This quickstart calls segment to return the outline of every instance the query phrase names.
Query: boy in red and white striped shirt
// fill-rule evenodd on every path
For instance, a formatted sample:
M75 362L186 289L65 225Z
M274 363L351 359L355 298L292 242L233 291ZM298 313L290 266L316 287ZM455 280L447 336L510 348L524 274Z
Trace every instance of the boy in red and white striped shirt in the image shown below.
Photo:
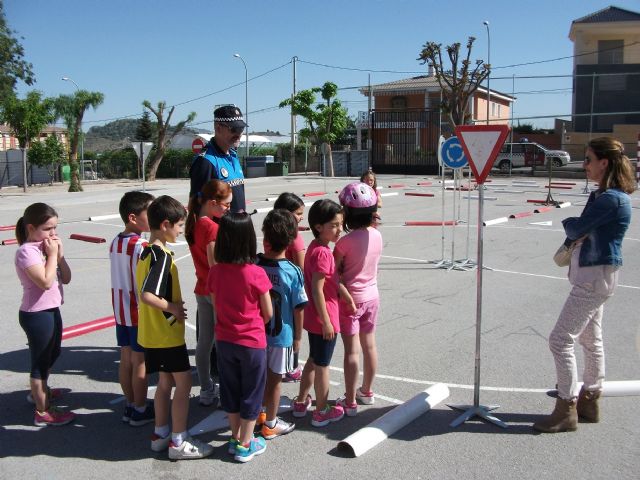
M124 194L119 205L119 212L126 228L113 239L109 252L111 271L111 294L116 326L117 341L120 351L119 381L126 400L122 421L134 426L139 426L152 422L154 418L153 403L147 403L147 379L144 360L144 348L137 343L138 319L138 304L135 278L136 266L143 248L147 245L147 241L142 238L141 233L149 231L147 216L147 209L154 197L146 192L132 191Z

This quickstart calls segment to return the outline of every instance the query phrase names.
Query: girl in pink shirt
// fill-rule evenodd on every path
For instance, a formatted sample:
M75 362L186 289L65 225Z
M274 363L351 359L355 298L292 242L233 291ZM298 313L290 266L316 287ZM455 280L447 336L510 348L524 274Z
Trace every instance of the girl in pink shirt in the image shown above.
M261 409L266 379L267 361L265 323L269 323L273 313L270 291L272 285L264 269L256 265L257 256L255 231L249 214L242 212L230 212L221 217L219 230L214 252L215 262L209 273L208 284L217 314L215 329L222 409L227 412L232 435L227 450L234 454L237 461L245 463L266 450L265 438L252 436L256 421Z
M312 426L323 427L344 417L342 406L332 406L328 405L329 383L329 368L336 342L336 334L340 332L338 313L338 302L341 295L345 301L352 303L351 298L344 288L341 289L332 253L328 244L337 242L342 230L342 208L336 203L327 199L315 201L309 211L309 223L315 238L310 244L305 258L304 281L309 301L304 309L304 329L308 331L309 343L309 357L303 370L298 397L294 402L293 415L297 417L304 417L311 403L309 392L313 384L316 395L316 407L312 417Z
M212 304L207 284L210 267L215 264L214 251L220 217L229 210L232 199L231 189L227 183L219 180L211 180L203 186L202 190L190 199L188 216L185 227L185 235L193 260L197 279L195 287L195 293L197 305L197 342L195 358L200 385L199 403L204 406L217 405L219 393L215 383L211 377L212 363L215 362L214 341L215 310ZM217 367L212 370L217 371Z
M356 306L355 314L342 308L340 312L340 328L345 351L344 358L344 370L346 391L345 395L336 401L343 407L348 417L357 415L357 400L369 406L375 402L372 386L377 367L377 351L375 339L375 333L379 304L379 295L377 285L377 271L383 244L380 232L374 227L377 198L374 190L366 184L357 182L348 185L341 191L339 198L344 210L344 220L345 230L349 233L337 242L334 252L336 267L342 281L353 298ZM357 388L360 348L363 352L363 381L361 387Z
M23 289L22 303L19 312L19 323L27 335L31 361L30 386L31 392L26 399L31 403L35 403L34 424L38 426L63 425L74 421L75 415L50 406L50 401L61 395L61 390L48 388L48 379L50 370L61 351L62 329L62 320L59 308L63 302L63 293L62 284L68 284L71 279L71 271L65 259L62 243L56 232L59 217L53 208L43 203L34 203L28 207L16 224L15 234L19 245L15 258L15 267Z

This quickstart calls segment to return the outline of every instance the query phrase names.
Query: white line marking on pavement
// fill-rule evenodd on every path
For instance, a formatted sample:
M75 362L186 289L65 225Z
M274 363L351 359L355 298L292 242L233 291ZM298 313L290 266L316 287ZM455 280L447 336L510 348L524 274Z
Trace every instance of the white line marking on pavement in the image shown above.
M546 275L529 273L523 272L519 272L504 270L492 268L493 271L503 273L515 274L529 276L545 278L560 280L567 280L566 277L561 277ZM640 290L640 287L636 286L626 285L622 284L618 284L618 288L624 288L635 289Z
M391 397L389 397L375 393L375 397L376 399L380 399L385 401L399 405L405 403L403 400L396 399Z

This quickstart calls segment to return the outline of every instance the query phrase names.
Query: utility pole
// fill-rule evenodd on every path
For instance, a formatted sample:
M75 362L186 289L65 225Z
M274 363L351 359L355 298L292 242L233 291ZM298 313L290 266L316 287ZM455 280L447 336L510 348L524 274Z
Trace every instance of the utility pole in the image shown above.
M296 63L298 59L297 55L292 57L293 73L293 87L292 91L291 122L291 167L293 168L295 160L296 133L296 116L294 113L293 102L295 101L296 89Z

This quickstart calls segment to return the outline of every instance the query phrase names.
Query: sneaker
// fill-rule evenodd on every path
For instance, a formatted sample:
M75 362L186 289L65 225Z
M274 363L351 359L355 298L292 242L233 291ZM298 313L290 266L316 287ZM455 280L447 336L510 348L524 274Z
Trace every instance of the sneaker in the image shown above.
M254 456L263 454L267 447L265 439L261 437L254 437L250 442L248 447L243 446L239 442L236 446L234 459L239 462L244 463L248 462L252 460Z
M147 403L144 412L138 412L135 407L132 407L132 412L131 412L129 425L135 427L143 426L154 421L155 415L154 407L153 403Z
M132 412L134 409L132 406L126 405L125 406L122 417L121 418L123 423L129 423L131 419Z
M299 382L301 379L302 374L302 370L300 366L297 366L293 371L285 373L283 376L283 382L288 383Z
M316 409L313 413L311 424L315 427L323 427L327 425L332 422L336 422L340 420L344 417L344 411L342 407L338 405L332 406L327 405L326 409L319 411L321 410Z
M305 402L300 402L296 401L297 396L294 398L293 405L293 417L300 418L305 417L309 408L312 404L312 398L308 394Z
M358 406L355 402L352 404L347 403L346 398L346 394L336 399L335 404L343 408L344 412L346 416L353 417L357 415L357 410Z
M373 405L375 401L374 394L372 391L368 392L363 392L361 388L359 387L356 391L356 400L365 405Z
M219 402L219 389L218 385L214 383L212 388L207 390L200 389L199 404L203 406L212 406L217 407Z
M266 420L266 413L265 411L261 411L256 420L256 427L264 424Z
M154 432L151 436L151 450L155 452L161 452L167 449L171 440L171 436L170 434L165 437L161 437Z
M279 436L284 435L289 433L295 429L295 424L287 422L276 416L276 425L272 428L267 426L265 422L264 425L263 423L261 432L263 437L268 440L272 439Z
M61 410L51 406L48 411L43 412L35 411L34 418L34 425L39 427L46 426L58 426L65 425L71 422L75 419L75 413Z
M232 455L235 455L236 449L236 447L239 443L240 442L236 439L232 437L231 437L228 443L228 453Z
M168 449L169 447L168 455L170 460L197 459L206 457L212 454L214 450L212 446L197 439L194 439L189 437L183 441L181 445L177 447L170 441Z
M60 398L64 394L64 390L62 389L52 388L54 389L48 388L49 395L49 399L50 401L54 401ZM35 402L32 396L31 392L29 392L26 397L27 402L31 404L35 405Z

